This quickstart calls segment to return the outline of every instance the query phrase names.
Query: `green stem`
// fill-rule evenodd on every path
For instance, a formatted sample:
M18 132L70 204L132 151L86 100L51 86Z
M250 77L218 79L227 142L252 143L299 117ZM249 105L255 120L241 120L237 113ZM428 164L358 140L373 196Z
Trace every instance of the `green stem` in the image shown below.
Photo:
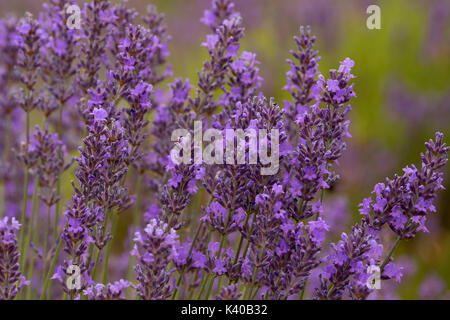
M96 278L98 269L100 261L101 254L101 250L97 248L97 255L93 271L92 276L92 278L95 282ZM111 212L107 212L105 215L102 232L102 239L108 226L110 218ZM113 239L109 240L112 241L112 240Z
M307 287L308 282L308 278L307 280L306 278L304 286L299 296L299 300L303 300L304 299L304 295ZM323 187L321 190L320 200L320 204L321 206L323 205L324 193L325 189ZM318 220L318 219L320 215L318 212L314 220ZM326 168L328 171L328 161L326 164Z
M23 256L23 261L26 263L30 246L31 237L34 232L33 228L33 224L35 219L36 214L35 216L36 207L38 200L38 187L39 189L38 183L39 183L37 178L35 178L33 190L32 205L32 209L31 213L30 218L28 221L27 228L28 231L25 237L25 246Z
M219 276L218 281L216 295L219 295L220 293L220 289L221 289L224 278L223 274L222 276Z
M191 243L187 259L188 261L192 253L194 246L202 227L203 223L203 221L201 221L197 229L193 239ZM175 299L178 292L177 287L181 284L182 278L184 274L185 270L185 266L183 266L176 284L176 287L171 298L173 300Z
M108 272L108 264L113 242L115 238L117 232L118 224L119 217L117 213L112 212L113 217L112 218L112 223L111 232L112 236L111 240L107 244L105 257L104 266L103 270L102 283L106 284Z
M192 209L194 213L189 224L189 230L190 228L189 235L192 238L194 235L196 222L199 221L199 216L201 212L201 207L200 209L202 194L200 191L196 196L193 201ZM210 202L212 198L213 197L211 197Z
M252 276L252 280L250 286L247 286L243 295L247 300L252 297L251 296L256 279L258 267L255 265ZM265 246L262 246L258 256L258 261L262 259L263 253L264 255ZM248 291L248 296L247 294Z
M22 209L21 224L22 226L20 234L20 248L21 248L20 252L24 252L24 243L25 245L24 237L26 221L26 214L27 204L28 192L29 174L28 167L25 172L24 191L23 207ZM20 260L21 260L20 264L21 271L23 271L24 263L24 256L22 255Z
M137 180L137 189L136 193L137 193L136 199L135 208L133 216L133 235L137 228L139 226L140 220L140 210L141 196L142 182L143 176L139 174Z
M53 232L53 244L56 241L58 233L58 225L60 212L60 208L62 199L61 192L61 176L58 176L56 192L57 196L61 196L61 199L60 199L56 202L55 211L54 229ZM63 124L63 104L61 101L59 109L59 138L62 142ZM64 173L62 172L59 174L61 175Z
M190 293L189 296L189 300L192 300L195 292L195 288L193 288ZM200 284L201 282L202 284L205 276L205 272L206 271L202 270L202 276Z
M209 273L206 277L206 279L204 279L204 275L206 274L205 270L202 276L202 279L200 287L200 289L199 293L197 297L197 300L200 300L202 295L203 295L204 290L206 285L209 280Z
M301 292L299 296L299 300L303 300L304 298L304 296L307 284L307 280L306 279L304 287Z
M32 211L36 212L34 222L34 227L32 230L32 239L33 243L37 243L38 239L39 221L40 202L40 198L38 197L37 196L37 201L36 208ZM34 258L34 251L32 250L31 252L30 263L28 267L27 280L28 278L31 282L32 280L32 275L33 277L35 259ZM31 299L32 282L27 288L27 300ZM39 189L38 187L38 191L39 193Z
M242 246L244 238L244 237L241 232L240 234L240 238L234 261L234 264L236 264L238 260ZM248 226L248 222L251 214L248 214L245 221L245 228L249 227Z
M24 236L26 221L26 216L28 197L29 172L29 168L27 166L25 169L24 191L23 198L23 206L22 210L21 223L22 227L21 229L19 242L20 244L20 252L24 252L24 243L25 245ZM30 124L30 113L26 111L26 148L25 148L27 155L28 153L30 136L29 132ZM20 269L23 273L23 257L20 259L21 261Z
M212 288L213 285L216 278L216 276L213 276L210 282L207 292L206 291L205 299L208 299L210 295ZM220 245L219 250L217 254L217 258L219 258L221 256L221 252L223 248L226 241L227 237L226 235L223 235L222 238Z
M9 113L6 115L5 124L4 144L3 157L3 162L5 165L8 163L9 157L9 149L10 149L9 145L11 117ZM6 213L6 199L5 180L2 180L0 184L0 199L2 202L2 207L0 207L0 218L2 218Z
M136 191L137 195L136 196L136 200L134 212L133 217L133 231L131 236L133 237L139 225L140 221L140 208L142 177L142 175L138 175ZM134 262L134 258L130 253L127 269L127 273L126 278L127 280L131 280L132 273Z
M254 299L260 288L259 286L258 286L255 291L251 296L250 300L254 300Z
M242 258L243 258L244 261L247 255L250 244L250 243L249 239L246 244L246 246L244 250ZM254 229L255 223L253 223L250 230L250 234L252 234ZM257 214L255 213L257 212L253 212L253 215Z
M94 281L96 281L96 277L99 264L101 255L101 250L97 248L97 255L93 270L92 275L93 282Z
M33 225L35 218L36 207L37 203L38 185L38 179L36 178L34 182L31 215L28 221L27 229L28 231L26 235L25 242L23 257L23 263L25 263L23 271L27 270L27 277L30 269L30 265L34 263L34 253L33 251L28 265L26 265L29 252L31 237L35 230L33 230ZM27 286L26 292L27 296L29 291L31 295L31 285ZM32 281L32 277L28 277L29 280ZM23 289L20 293L23 294Z
M380 267L380 272L381 274L384 270L385 266L389 263L390 259L394 253L397 247L398 247L401 240L401 239L400 235L396 240L393 246L388 254L384 260Z
M43 274L46 274L47 268L48 259L49 241L48 239L50 234L51 218L51 206L47 205L47 222L45 231L44 244L44 259Z
M203 294L205 287L206 284L209 278L209 273L207 276L205 270L203 270L202 277L200 285L199 293L197 297L197 300L201 299L201 297ZM212 228L208 233L207 239L206 243L210 243L210 242L212 235ZM206 280L205 278L206 276Z
M58 235L58 226L60 211L60 201L63 199L61 198L56 202L55 209L55 217L54 221L53 238L53 244L56 240ZM58 180L57 185L57 189L56 191L59 196L61 195L61 181L60 183L61 177L59 177Z
M47 289L49 286L50 280L51 278L56 264L57 258L59 255L60 250L62 246L63 241L61 237L58 242L58 245L56 249L55 254L50 265L44 284L40 299L42 300L45 298Z

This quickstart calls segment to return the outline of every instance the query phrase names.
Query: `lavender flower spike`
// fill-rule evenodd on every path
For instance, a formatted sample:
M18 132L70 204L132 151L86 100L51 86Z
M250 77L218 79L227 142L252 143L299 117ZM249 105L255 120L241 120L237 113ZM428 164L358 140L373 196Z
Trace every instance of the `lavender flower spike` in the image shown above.
M171 296L173 290L172 279L173 270L167 271L167 266L170 262L175 254L175 245L177 236L174 229L167 230L167 224L152 218L142 233L136 231L134 240L135 244L132 254L138 258L138 263L135 268L137 275L137 279L139 283L136 287L137 293L143 300L159 300L166 299Z
M367 298L371 291L367 284L370 274L369 270L371 266L379 266L382 280L394 278L399 281L401 277L401 269L391 262L393 251L400 240L413 238L418 231L428 232L425 223L428 215L436 211L433 202L442 186L443 174L440 170L447 162L447 154L449 149L443 141L443 135L437 132L435 141L426 142L427 153L421 155L422 165L420 170L413 165L403 169L405 175L401 176L395 175L393 179L387 179L386 184L380 183L376 185L373 192L376 196L376 201L369 197L362 202L360 212L363 216L361 223L354 225L352 235L343 234L337 245L332 245L334 251L323 261L327 263L323 270L320 287L316 289L315 297L322 299L340 299L347 296L358 299ZM389 226L390 230L396 234L398 238L390 253L383 259L383 247L381 243L379 233L384 226Z
M84 292L88 297L89 300L124 300L124 293L125 289L131 286L131 283L122 279L113 283L109 283L106 285L99 283L91 286L87 288Z
M20 228L21 226L15 218L11 218L10 223L8 217L5 217L0 220L0 300L13 300L22 287L29 284L29 280L28 282L19 271L19 256L20 258L16 233Z

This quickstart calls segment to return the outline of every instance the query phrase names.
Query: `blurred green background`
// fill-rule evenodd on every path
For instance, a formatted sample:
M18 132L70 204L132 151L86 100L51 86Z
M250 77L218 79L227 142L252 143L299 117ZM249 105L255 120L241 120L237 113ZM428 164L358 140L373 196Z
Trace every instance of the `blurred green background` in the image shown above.
M311 25L312 31L317 37L317 47L322 57L319 70L326 74L330 68L337 68L340 62L347 56L355 60L355 90L357 97L352 104L350 131L353 137L348 141L348 148L341 162L339 172L342 178L338 185L326 195L329 199L344 195L349 199L348 215L357 218L357 204L370 193L374 185L397 172L409 163L420 164L420 154L424 149L423 143L434 136L434 132L438 130L445 134L445 140L449 143L450 125L450 0L339 0L284 0L280 1L258 0L235 0L236 9L241 12L246 30L241 50L256 52L261 75L264 79L262 90L266 96L274 97L281 106L289 96L282 88L285 84L285 73L289 67L285 61L289 56L289 50L294 48L293 36L298 34L300 25ZM171 54L169 61L176 77L189 77L192 84L197 81L197 73L207 55L206 49L200 46L209 30L199 22L205 8L210 7L210 0L166 0L152 1L130 0L128 5L143 13L147 4L155 4L160 12L165 13L168 32L172 37L169 47ZM402 282L400 293L403 298L417 298L418 288L426 276L435 272L450 286L450 193L446 190L439 195L438 215L429 221L430 234L420 234L416 239L401 244L398 254L406 254L418 263L413 274ZM43 1L29 0L1 1L0 16L10 13L21 16L27 11L38 14ZM366 26L366 9L371 3L381 7L381 30L369 30ZM450 188L449 177L446 173L446 188Z

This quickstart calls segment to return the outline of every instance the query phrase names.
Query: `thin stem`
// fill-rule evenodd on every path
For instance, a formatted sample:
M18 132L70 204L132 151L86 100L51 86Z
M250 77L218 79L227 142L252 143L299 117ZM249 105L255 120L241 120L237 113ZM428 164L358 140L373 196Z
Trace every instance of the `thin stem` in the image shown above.
M203 221L202 220L198 227L194 236L194 238L191 243L187 260L188 261L192 253L194 246L202 227L203 223ZM185 270L185 265L184 265L180 273L180 275L176 283L176 285L175 289L171 298L173 300L175 299L178 292L177 287L181 284L182 278L184 274Z
M101 250L97 248L97 255L94 266L92 274L92 278L94 282L96 279L97 272L100 260L101 254Z
M252 292L256 279L258 268L259 267L255 265L252 276L252 280L250 286L247 286L244 293L244 298L245 296L248 300L251 296ZM262 246L259 253L258 257L258 261L262 259L263 253L264 255L265 246ZM248 291L248 296L247 294Z
M209 278L209 273L207 276L205 270L203 270L202 278L201 280L199 293L197 297L197 300L201 299L201 297L204 291L205 287L206 284ZM212 234L212 230L210 230L208 234L207 241L205 242L209 243L211 239ZM205 278L206 276L206 280Z
M31 213L29 221L28 219L27 229L28 231L25 238L25 246L23 256L24 262L26 263L30 246L30 243L32 235L35 231L34 229L33 231L33 225L35 218L36 214L36 208L38 200L39 186L39 182L37 177L36 177L34 182L32 202Z
M6 115L5 124L4 142L3 157L3 162L5 165L8 163L9 153L10 128L11 120L11 116L9 113ZM2 202L2 207L0 207L0 218L2 218L5 214L6 216L6 196L5 181L3 178L0 184L0 199Z
M260 289L260 288L258 285L255 291L251 296L250 300L255 300L253 299L257 296L256 295Z
M307 287L308 281L308 279L306 279L302 290L300 293L299 298L299 300L303 300L304 299L304 295ZM321 190L320 201L320 205L323 205L324 193L325 189L323 187ZM316 220L318 220L320 216L320 213L317 213L315 219ZM326 168L328 171L328 161L326 164Z
M49 239L51 224L51 206L47 205L47 222L45 231L44 244L44 259L43 274L46 274L47 269L48 257L49 243Z
M57 238L58 232L58 226L60 211L60 206L61 206L60 202L62 201L62 197L56 202L55 209L55 218L54 223L53 238L53 242L55 242ZM60 102L59 113L59 121L58 126L59 134L59 138L62 142L63 125L62 121L63 117L63 107L64 103ZM57 181L56 192L57 196L61 196L61 176L63 173L62 171L59 176ZM60 148L60 153L61 151L61 145Z
M134 212L133 217L133 228L132 237L133 237L139 225L140 221L140 209L142 182L142 175L138 175L137 181L136 194L136 200ZM126 279L130 280L131 278L134 262L134 257L130 254L128 262Z
M207 292L206 291L205 299L208 299L210 295L212 288L214 282L216 278L216 276L213 276L210 282ZM223 235L222 238L220 245L219 250L217 254L217 258L219 258L221 256L221 252L223 248L226 241L227 237L226 235Z
M140 222L140 214L139 216L140 210L141 196L142 182L143 176L140 174L139 173L137 180L137 188L136 192L137 194L136 199L135 208L133 216L133 235L136 230Z
M221 289L224 278L224 275L220 276L219 275L218 281L216 295L219 295L220 293L220 289Z
M56 202L55 209L55 215L53 233L53 242L55 242L57 238L58 232L58 226L60 211L60 203L61 199L60 199ZM61 194L60 187L60 177L58 178L57 187L57 195L59 195Z
M206 278L205 280L203 275L202 277L202 281L201 282L200 289L199 293L197 297L197 300L200 300L202 295L203 295L204 290L206 285L209 280L209 273L206 277ZM207 272L204 272L204 276L206 273Z
M240 238L237 251L235 256L234 263L235 265L237 262L239 257L243 242L244 238L243 234L241 232L240 234ZM248 214L245 221L245 228L249 227L248 226L248 222L251 214Z
M192 211L193 209L194 214L191 219L189 226L190 231L189 232L189 236L192 238L194 236L195 228L197 221L199 221L199 216L201 212L201 208L200 208L202 196L202 192L199 192L194 198L192 206ZM207 204L209 205L213 198L212 196Z
M99 265L101 253L101 249L97 248L97 255L93 271L92 275L92 279L95 281L97 274L97 272ZM102 232L102 238L104 237L105 231L109 223L111 212L107 212L105 215ZM112 240L113 239L109 240L112 241Z
M248 239L242 256L243 260L245 260L247 255L250 244L251 243L249 239ZM250 234L252 234L254 228L254 224L253 223L250 231Z
M384 260L380 267L380 272L382 273L384 270L385 266L389 263L390 259L394 253L397 247L398 247L401 240L401 239L400 235L396 240L393 246L388 254Z
M305 281L305 283L304 287L301 292L299 298L299 300L303 300L304 298L305 291L306 289L307 281Z
M189 300L192 300L195 292L195 288L193 288L190 293L189 298ZM205 276L205 272L206 271L202 270L202 275L200 284L201 282L202 284Z
M37 197L39 185L38 187L38 179L36 178L34 182L34 189L32 201L32 207L30 219L28 221L28 225L27 227L28 231L26 235L25 241L25 245L24 249L23 258L25 265L27 261L29 251L32 234L33 234L37 231L33 229L33 224L35 220L36 212L36 208L38 197ZM29 262L28 269L26 264L23 271L27 270L27 278L32 282L32 271L30 275L29 273L31 268L30 267L34 262L34 253L33 251ZM31 289L32 285L27 286L26 293L27 297L31 293ZM23 290L20 292L23 293Z
M332 284L331 285L328 289L327 299L331 297L335 290L335 286L336 285Z
M49 287L50 281L51 278L56 264L57 258L59 255L60 250L62 246L63 241L62 238L59 238L57 247L49 269L44 283L43 288L40 299L43 300L46 295L47 288ZM49 296L47 296L47 300L49 297ZM50 296L50 291L49 290L49 294Z
M35 215L34 227L32 230L32 239L33 243L37 243L38 239L39 222L40 202L41 201L39 197L37 197L37 202L35 210L36 214ZM34 256L35 254L33 250L31 252L30 263L28 267L28 275L27 280L28 278L32 282L32 278L34 270L34 265L35 261ZM27 297L28 301L31 296L32 283L27 287ZM38 188L38 193L40 189L41 188Z
M113 241L117 232L118 224L119 217L117 213L112 212L113 217L112 218L112 223L111 232L112 236L111 240L107 244L103 270L102 283L106 284L107 277L108 271L108 264L110 255L112 248Z
M24 252L24 244L25 246L24 236L26 221L26 216L28 197L29 172L29 168L27 166L25 169L24 191L23 198L23 204L21 220L21 224L22 226L20 234L20 241L19 239L20 247L20 252ZM29 136L30 118L30 112L26 112L26 147L25 149L27 154L28 154L30 135ZM22 271L24 270L23 261L23 257L19 260L21 260L20 270Z

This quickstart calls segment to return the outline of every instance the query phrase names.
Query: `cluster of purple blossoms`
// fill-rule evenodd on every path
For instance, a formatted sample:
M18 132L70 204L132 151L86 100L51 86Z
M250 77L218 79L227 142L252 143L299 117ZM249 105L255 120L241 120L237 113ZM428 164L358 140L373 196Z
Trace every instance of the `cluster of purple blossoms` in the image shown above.
M310 28L301 27L288 63L285 88L292 98L281 109L274 98L266 99L260 89L259 62L254 53L240 50L244 32L241 15L230 0L215 0L200 20L210 31L202 45L209 52L194 86L189 79L174 78L165 88L165 81L172 76L164 17L151 5L142 17L125 2L115 5L106 0L95 0L85 4L81 11L82 29L67 28L69 0L51 0L37 20L28 13L24 19L0 20L0 98L1 132L0 198L0 299L41 297L97 300L140 299L302 299L306 294L315 299L364 299L372 297L372 271L378 267L381 280L402 280L403 266L393 261L394 252L400 241L413 238L420 231L427 232L426 219L437 210L435 203L438 191L443 189L443 168L447 161L448 149L440 133L427 144L420 168L413 165L405 168L403 173L376 185L372 195L360 204L361 221L353 225L349 233L341 233L325 205L331 200L324 194L339 178L336 167L346 147L349 123L350 102L355 96L352 69L356 63L348 57L326 78L319 71L319 57ZM210 153L217 163L202 162L175 163L170 155L186 143L192 143L190 158L194 160L197 151ZM209 125L217 134L205 148L184 137L172 141L173 130L185 128L190 136L205 133ZM247 135L243 141L228 134L230 129L254 130L260 142L263 132L267 145L253 148ZM63 175L74 165L71 200L64 198ZM44 127L30 134L31 113L40 115L45 121ZM132 235L121 255L115 254L124 229ZM273 166L262 155L278 159L272 174L263 174ZM227 146L237 146L242 142L244 151L229 153ZM327 246L327 240L340 233L339 241ZM245 162L259 156L260 162L251 166ZM386 232L398 237L394 244L385 243L391 240ZM24 126L26 131L24 143L20 131ZM20 223L13 217L17 211L21 217ZM16 192L23 200L8 196ZM216 147L227 149L224 153L216 152ZM340 206L330 209L343 214ZM58 219L64 205L64 219Z
M38 99L36 95L35 88L41 65L40 46L43 40L43 31L39 26L39 22L33 18L31 14L27 13L26 17L20 20L17 27L17 31L18 33L16 41L18 44L18 50L16 64L19 74L19 81L25 86L15 97L17 103L28 115L38 104Z
M135 268L137 275L137 279L139 283L136 287L137 294L143 299L148 300L160 300L169 298L173 290L173 283L172 278L173 270L167 270L169 263L176 255L176 249L175 245L178 236L173 228L171 230L167 224L152 218L142 233L136 231L134 239L135 245L132 254L138 258L138 263Z
M289 101L285 101L285 109L286 117L290 120L288 123L293 126L298 114L304 113L316 98L318 92L316 83L317 81L318 69L320 58L317 51L314 51L314 45L316 38L312 36L309 26L305 32L304 26L300 28L300 38L294 37L297 47L297 51L291 51L291 55L295 58L295 61L288 59L287 61L290 65L291 69L286 74L287 85L283 88L289 91L293 98L293 105ZM288 131L292 133L292 137L296 137L295 130L295 126Z
M124 293L125 289L129 288L132 285L128 281L124 280L120 280L113 283L108 283L107 285L101 284L96 284L89 287L83 292L88 298L90 300L125 300Z
M19 259L20 255L18 246L18 242L16 232L20 229L20 225L14 217L9 222L9 217L5 217L0 220L0 300L13 300L24 285L29 285L29 281L26 280L19 270Z
M443 173L439 170L447 163L447 154L449 149L442 140L442 133L436 133L436 139L426 143L427 152L421 155L422 163L420 170L413 166L404 168L402 176L395 175L393 179L387 179L386 184L380 183L374 187L375 200L366 197L360 205L360 212L363 216L361 222L353 227L351 236L343 233L339 242L333 246L333 252L324 259L325 265L320 287L316 293L318 298L341 298L345 295L358 299L365 298L371 293L370 286L366 285L371 274L370 266L379 266L382 279L394 279L400 281L403 269L392 262L392 254L400 240L413 238L417 232L428 232L425 223L428 215L436 211L433 202L439 190L443 189L442 182ZM390 252L383 258L384 247L380 242L380 230L387 225L391 231L397 235L397 240Z
M49 207L51 207L59 201L60 197L56 192L56 188L57 182L61 174L70 164L64 164L65 152L63 144L58 138L57 133L49 133L48 125L43 132L38 126L31 140L30 150L36 153L37 160L36 167L36 172L39 183L42 189L41 200Z
M85 93L91 88L94 87L98 79L102 63L102 59L105 54L105 45L107 40L105 32L108 25L110 2L101 0L103 1L94 1L85 4L82 13L83 22L86 27L82 28L80 36L81 40L79 45L80 49L80 58L77 67L79 71L76 76L76 81L80 89Z
M213 11L209 11L205 12L205 16L201 21L212 28L213 33L207 35L206 42L202 43L202 46L206 47L211 58L203 63L203 69L199 73L198 88L195 99L190 99L190 107L199 115L212 115L218 108L221 104L217 101L214 101L214 93L216 89L224 89L230 64L237 55L240 47L239 40L244 36L243 29L241 25L242 19L239 13L232 11L234 5L231 1L225 0L226 1L213 2Z
M350 122L344 118L351 108L345 105L354 95L352 88L353 84L348 83L354 76L350 73L354 63L351 59L347 58L341 63L338 71L330 70L330 79L325 81L324 77L318 73L318 62L320 58L314 48L315 37L310 34L310 29L300 28L301 38L295 38L298 50L290 52L298 62L288 61L292 69L286 73L288 85L284 88L290 92L293 98L293 103L286 102L285 110L290 136L290 143L296 147L290 154L288 170L285 176L285 181L289 181L289 189L291 196L290 215L297 221L319 213L322 205L323 190L328 188L338 179L338 175L332 170L332 165L337 162L346 146L343 139L349 135L347 130ZM321 192L320 201L313 206L310 204L320 190Z

